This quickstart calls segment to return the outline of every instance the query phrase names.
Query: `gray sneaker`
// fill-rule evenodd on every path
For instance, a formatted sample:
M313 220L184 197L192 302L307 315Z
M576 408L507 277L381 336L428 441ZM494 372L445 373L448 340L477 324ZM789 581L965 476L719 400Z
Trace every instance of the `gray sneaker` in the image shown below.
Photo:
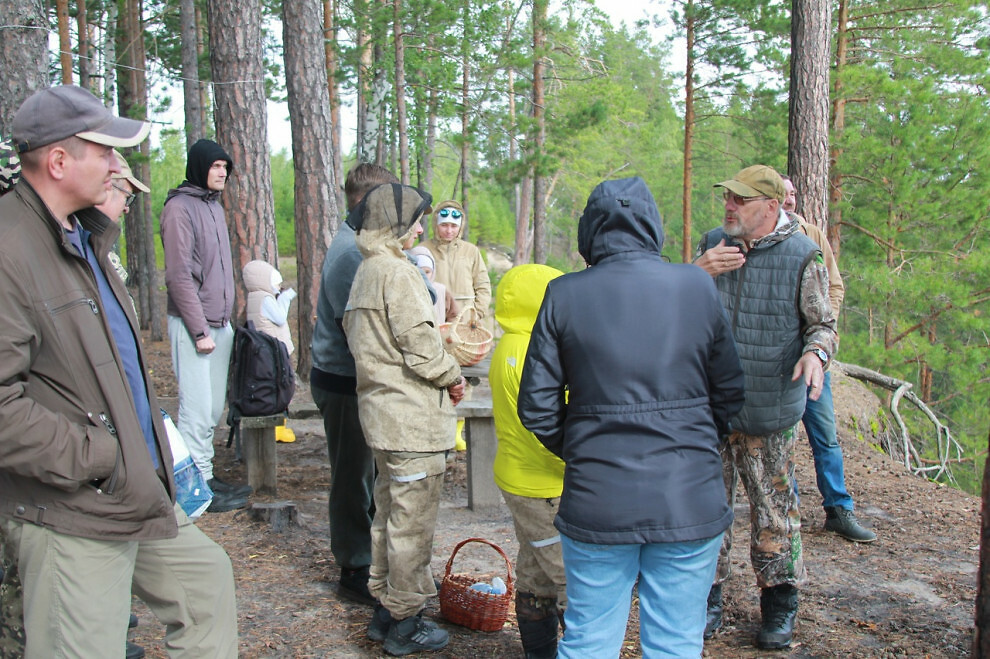
M418 652L439 650L445 647L449 641L449 634L433 622L418 615L409 617L400 621L393 621L384 642L384 648L387 653L396 656L402 656Z
M825 507L826 519L824 526L825 530L831 531L853 542L866 543L874 542L877 538L875 533L861 526L852 510L848 510L840 507Z

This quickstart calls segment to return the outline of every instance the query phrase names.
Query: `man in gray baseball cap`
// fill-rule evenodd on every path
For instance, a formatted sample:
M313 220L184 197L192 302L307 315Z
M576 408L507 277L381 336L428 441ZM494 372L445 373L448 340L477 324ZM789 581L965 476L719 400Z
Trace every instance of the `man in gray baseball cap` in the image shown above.
M143 599L166 628L168 647L206 658L237 656L236 601L231 563L225 551L193 525L175 502L173 460L158 402L144 364L137 321L125 287L108 260L109 249L119 235L119 226L94 207L105 203L122 168L113 148L138 145L149 133L146 123L116 117L84 88L65 86L35 92L13 116L12 137L21 159L21 178L0 201L0 352L0 523L17 557L24 598L25 658L98 657L125 645L132 593Z
M134 146L141 143L148 135L151 126L146 122L114 116L98 99L85 89L74 85L63 85L38 91L25 101L14 116L12 127L13 142L18 154L33 150L73 136L95 143L117 148Z

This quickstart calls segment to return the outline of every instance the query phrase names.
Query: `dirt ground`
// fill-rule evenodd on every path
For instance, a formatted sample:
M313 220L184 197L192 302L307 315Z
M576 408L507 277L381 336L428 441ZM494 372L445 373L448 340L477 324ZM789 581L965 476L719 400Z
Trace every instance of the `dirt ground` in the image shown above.
M871 445L870 423L880 403L862 384L835 373L833 383L848 486L856 501L858 518L880 536L873 545L855 545L821 529L825 518L815 483L810 449L801 441L797 465L803 509L803 538L809 582L802 590L794 647L775 653L757 650L751 645L759 624L758 594L748 556L748 505L744 497L737 504L732 576L725 589L726 625L705 647L705 657L951 657L968 656L973 623L978 556L980 501L976 497L914 477ZM204 515L197 524L230 553L237 581L241 657L383 657L381 647L364 637L371 609L338 598L335 591L338 571L328 547L327 490L330 478L325 440L318 420L290 420L299 440L278 446L278 501L294 501L300 512L300 525L276 534L268 524L251 521L244 511ZM481 515L467 509L465 455L459 452L448 468L432 562L434 575L441 579L454 546L467 537L482 537L499 544L513 559L517 550L510 516L504 506ZM512 613L501 632L474 632L442 621L435 599L426 612L451 632L450 645L434 657L522 657L519 636ZM505 565L491 549L474 543L457 555L454 571L481 576L505 575ZM170 412L175 412L175 386L170 365L168 343L147 343L158 391ZM142 621L130 639L145 646L149 657L165 657L162 642L163 628L139 601L134 606ZM217 470L225 479L245 481L244 467L225 446L226 427L217 430ZM622 657L639 657L635 601ZM304 385L293 404L310 399ZM275 501L257 496L253 501Z

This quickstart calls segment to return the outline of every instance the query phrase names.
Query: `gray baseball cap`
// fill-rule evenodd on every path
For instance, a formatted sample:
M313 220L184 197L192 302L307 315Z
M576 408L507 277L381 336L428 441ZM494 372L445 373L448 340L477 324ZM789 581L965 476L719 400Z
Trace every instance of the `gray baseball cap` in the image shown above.
M41 90L28 97L14 115L11 128L13 144L19 154L48 145L73 136L99 144L120 148L134 146L140 143L148 136L151 124L133 119L117 117L90 92L76 85L62 85Z

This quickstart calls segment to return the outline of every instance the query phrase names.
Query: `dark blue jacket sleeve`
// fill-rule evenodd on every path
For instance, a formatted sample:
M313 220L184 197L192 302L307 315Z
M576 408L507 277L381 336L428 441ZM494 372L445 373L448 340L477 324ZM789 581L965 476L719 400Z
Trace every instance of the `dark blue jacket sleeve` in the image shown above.
M547 292L537 318L531 337L521 380L517 411L521 423L538 438L543 445L558 457L562 457L564 421L566 417L566 403L565 392L567 384L560 358L560 349L553 322L552 286Z

